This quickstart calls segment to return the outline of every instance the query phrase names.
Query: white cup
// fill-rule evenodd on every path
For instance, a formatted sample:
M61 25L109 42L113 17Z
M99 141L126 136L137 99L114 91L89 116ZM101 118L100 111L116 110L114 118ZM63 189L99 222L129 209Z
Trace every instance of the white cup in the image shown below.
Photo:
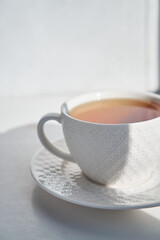
M149 178L160 160L160 117L141 122L122 124L100 124L87 122L76 119L70 116L69 113L74 107L91 101L120 98L146 100L152 101L160 104L160 96L149 93L138 93L125 91L121 91L117 92L107 92L89 93L84 95L78 96L63 103L61 107L61 114L55 113L51 113L43 116L38 124L38 135L41 142L50 152L59 157L68 161L76 162L86 176L96 182L112 187L126 187L141 183L145 181ZM43 127L45 122L50 120L55 120L61 124L62 124L65 140L70 152L69 154L60 150L50 142L45 136Z

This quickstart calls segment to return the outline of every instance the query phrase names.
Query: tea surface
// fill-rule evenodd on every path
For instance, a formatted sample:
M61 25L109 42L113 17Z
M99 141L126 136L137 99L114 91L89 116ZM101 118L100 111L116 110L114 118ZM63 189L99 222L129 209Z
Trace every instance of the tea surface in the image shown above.
M70 115L75 118L81 120L89 122L105 124L117 124L132 123L144 121L152 119L160 116L160 104L154 102L132 99L109 99L105 100L100 100L92 102L89 102L78 106L74 108L70 111Z

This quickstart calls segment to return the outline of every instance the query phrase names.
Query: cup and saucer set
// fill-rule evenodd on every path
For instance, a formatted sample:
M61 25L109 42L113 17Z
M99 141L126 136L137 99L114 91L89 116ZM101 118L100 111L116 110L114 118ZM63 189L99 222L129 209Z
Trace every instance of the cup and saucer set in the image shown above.
M79 205L96 208L117 210L124 209L134 209L160 206L160 117L154 117L149 120L131 123L113 124L106 124L83 121L73 117L69 114L72 109L85 103L110 99L129 99L147 101L160 105L160 96L155 94L124 91L118 91L116 92L108 92L90 93L79 96L69 100L62 104L60 114L54 113L45 114L40 120L37 129L38 135L41 142L45 148L41 149L33 156L30 167L32 175L35 180L44 190L53 195L66 201ZM47 138L44 132L44 124L51 120L56 121L62 125L64 137L51 143Z

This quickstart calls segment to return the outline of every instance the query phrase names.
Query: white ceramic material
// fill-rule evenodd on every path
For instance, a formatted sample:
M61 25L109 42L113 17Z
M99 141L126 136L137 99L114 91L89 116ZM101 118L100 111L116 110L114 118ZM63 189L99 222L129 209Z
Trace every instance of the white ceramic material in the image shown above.
M150 120L142 122L126 124L99 124L82 121L73 118L68 114L71 109L78 105L91 101L112 98L122 98L141 99L154 101L160 103L160 98L157 94L145 93L124 92L112 92L90 93L76 97L63 103L61 109L61 114L56 114L54 113L48 114L42 117L38 124L38 135L43 145L52 153L61 158L71 161L75 161L80 167L85 175L91 179L99 183L106 184L111 187L131 186L137 183L139 184L149 178L153 171L157 166L160 156L160 150L159 146L160 138L160 117ZM49 120L55 120L62 124L65 140L70 152L71 153L66 153L60 150L50 143L45 136L43 128L44 123Z
M67 201L77 204L90 207L106 209L126 209L141 208L159 206L160 204L160 167L156 168L151 175L146 181L141 184L135 184L134 186L127 188L112 188L97 184L89 180L83 175L81 170L77 164L60 159L48 152L48 151L44 149L36 153L32 159L31 164L31 171L34 178L39 185L45 190L55 196ZM59 140L55 144L66 150L64 140Z

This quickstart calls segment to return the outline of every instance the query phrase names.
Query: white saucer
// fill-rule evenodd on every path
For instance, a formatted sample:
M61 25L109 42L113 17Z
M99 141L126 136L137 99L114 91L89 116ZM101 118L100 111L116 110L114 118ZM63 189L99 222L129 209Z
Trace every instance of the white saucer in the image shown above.
M53 155L46 150L42 149L37 153L33 157L31 163L31 172L34 178L39 185L45 190L51 194L57 197L62 199L76 204L85 206L90 207L106 209L128 209L143 208L159 206L160 204L160 167L155 170L150 177L146 182L140 185L133 186L129 188L109 188L105 186L94 183L87 179L82 173L78 165L74 163L68 162ZM63 140L56 141L56 144L66 151L66 146Z

